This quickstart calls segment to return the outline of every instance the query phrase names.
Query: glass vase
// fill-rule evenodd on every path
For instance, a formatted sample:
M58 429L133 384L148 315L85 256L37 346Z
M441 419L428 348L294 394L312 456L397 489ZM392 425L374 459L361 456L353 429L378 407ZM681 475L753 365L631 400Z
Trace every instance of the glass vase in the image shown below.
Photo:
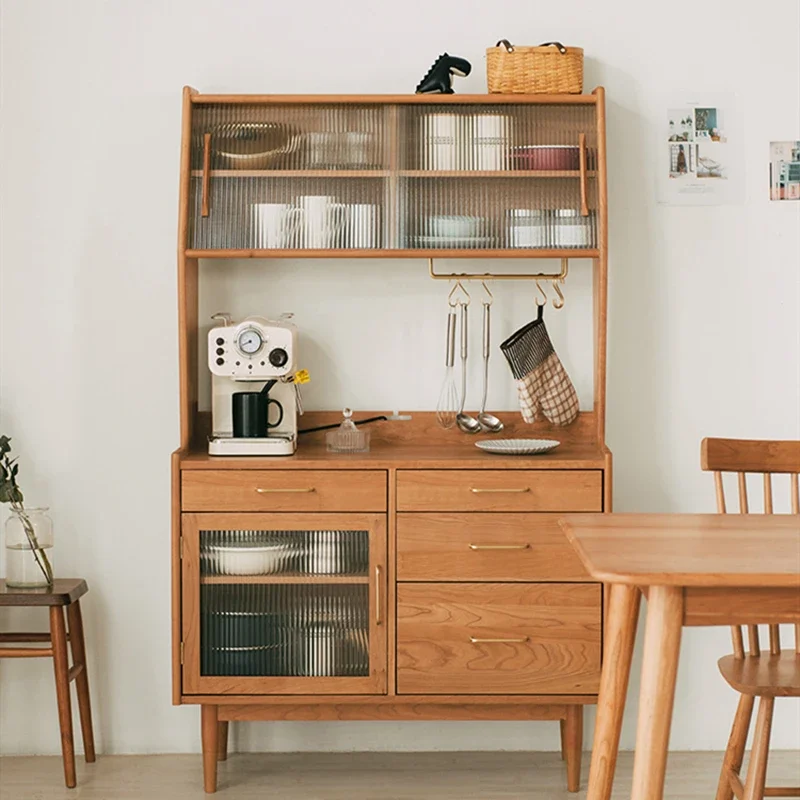
M51 586L53 581L52 562L53 534L51 518L47 514L47 508L14 508L5 523L6 585L10 587L23 588L41 588Z

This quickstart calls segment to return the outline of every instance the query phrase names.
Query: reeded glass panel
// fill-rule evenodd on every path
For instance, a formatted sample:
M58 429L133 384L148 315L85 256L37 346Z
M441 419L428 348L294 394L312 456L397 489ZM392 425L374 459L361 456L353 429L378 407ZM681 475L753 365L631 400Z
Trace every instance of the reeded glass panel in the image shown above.
M315 531L257 530L202 530L200 537L201 576L250 576L283 575L312 576L335 575L367 576L369 558L369 537L367 531L322 530Z
M369 556L368 531L204 530L200 532L201 676L224 676L365 677L369 675L369 585L367 580Z
M354 677L369 675L368 584L203 584L201 588L201 676L241 676Z
M371 105L243 105L197 106L193 121L189 243L196 249L319 250L419 249L432 250L535 249L580 250L598 246L597 131L593 104L447 104ZM581 136L586 145L582 169ZM581 213L584 198L589 214Z

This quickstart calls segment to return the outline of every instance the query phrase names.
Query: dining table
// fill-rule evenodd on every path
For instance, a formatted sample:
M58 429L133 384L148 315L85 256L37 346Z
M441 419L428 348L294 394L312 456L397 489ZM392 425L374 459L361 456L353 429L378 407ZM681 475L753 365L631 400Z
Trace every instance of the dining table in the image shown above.
M646 514L614 513L564 515L559 523L592 578L605 584L604 652L587 800L609 800L611 796L639 613L640 597L646 596L647 607L631 800L662 800L682 631L683 626L721 626L793 623L800 626L800 514Z

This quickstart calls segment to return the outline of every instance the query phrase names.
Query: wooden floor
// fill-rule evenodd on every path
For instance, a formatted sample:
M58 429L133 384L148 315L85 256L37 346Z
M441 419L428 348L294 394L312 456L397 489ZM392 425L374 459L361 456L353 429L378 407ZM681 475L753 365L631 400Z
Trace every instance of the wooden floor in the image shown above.
M558 754L550 753L494 753L354 754L236 754L220 765L219 797L241 800L417 800L512 800L562 800L585 797L585 788L578 796L566 793L564 769ZM95 766L78 762L78 789L64 789L61 762L57 757L7 757L0 759L0 799L7 800L199 800L203 798L201 758L193 755L99 756ZM670 755L665 800L710 800L715 792L722 753L675 753ZM772 754L769 773L772 783L800 784L800 752L781 752ZM629 798L633 755L621 754L618 784L613 798Z

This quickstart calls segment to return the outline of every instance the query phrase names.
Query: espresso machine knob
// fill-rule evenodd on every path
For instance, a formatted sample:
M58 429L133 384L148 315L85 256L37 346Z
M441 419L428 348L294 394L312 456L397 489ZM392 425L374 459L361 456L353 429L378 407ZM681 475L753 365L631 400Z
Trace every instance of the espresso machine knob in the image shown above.
M288 361L288 355L285 349L281 348L276 348L271 350L268 357L270 364L275 367L282 367L286 365Z

